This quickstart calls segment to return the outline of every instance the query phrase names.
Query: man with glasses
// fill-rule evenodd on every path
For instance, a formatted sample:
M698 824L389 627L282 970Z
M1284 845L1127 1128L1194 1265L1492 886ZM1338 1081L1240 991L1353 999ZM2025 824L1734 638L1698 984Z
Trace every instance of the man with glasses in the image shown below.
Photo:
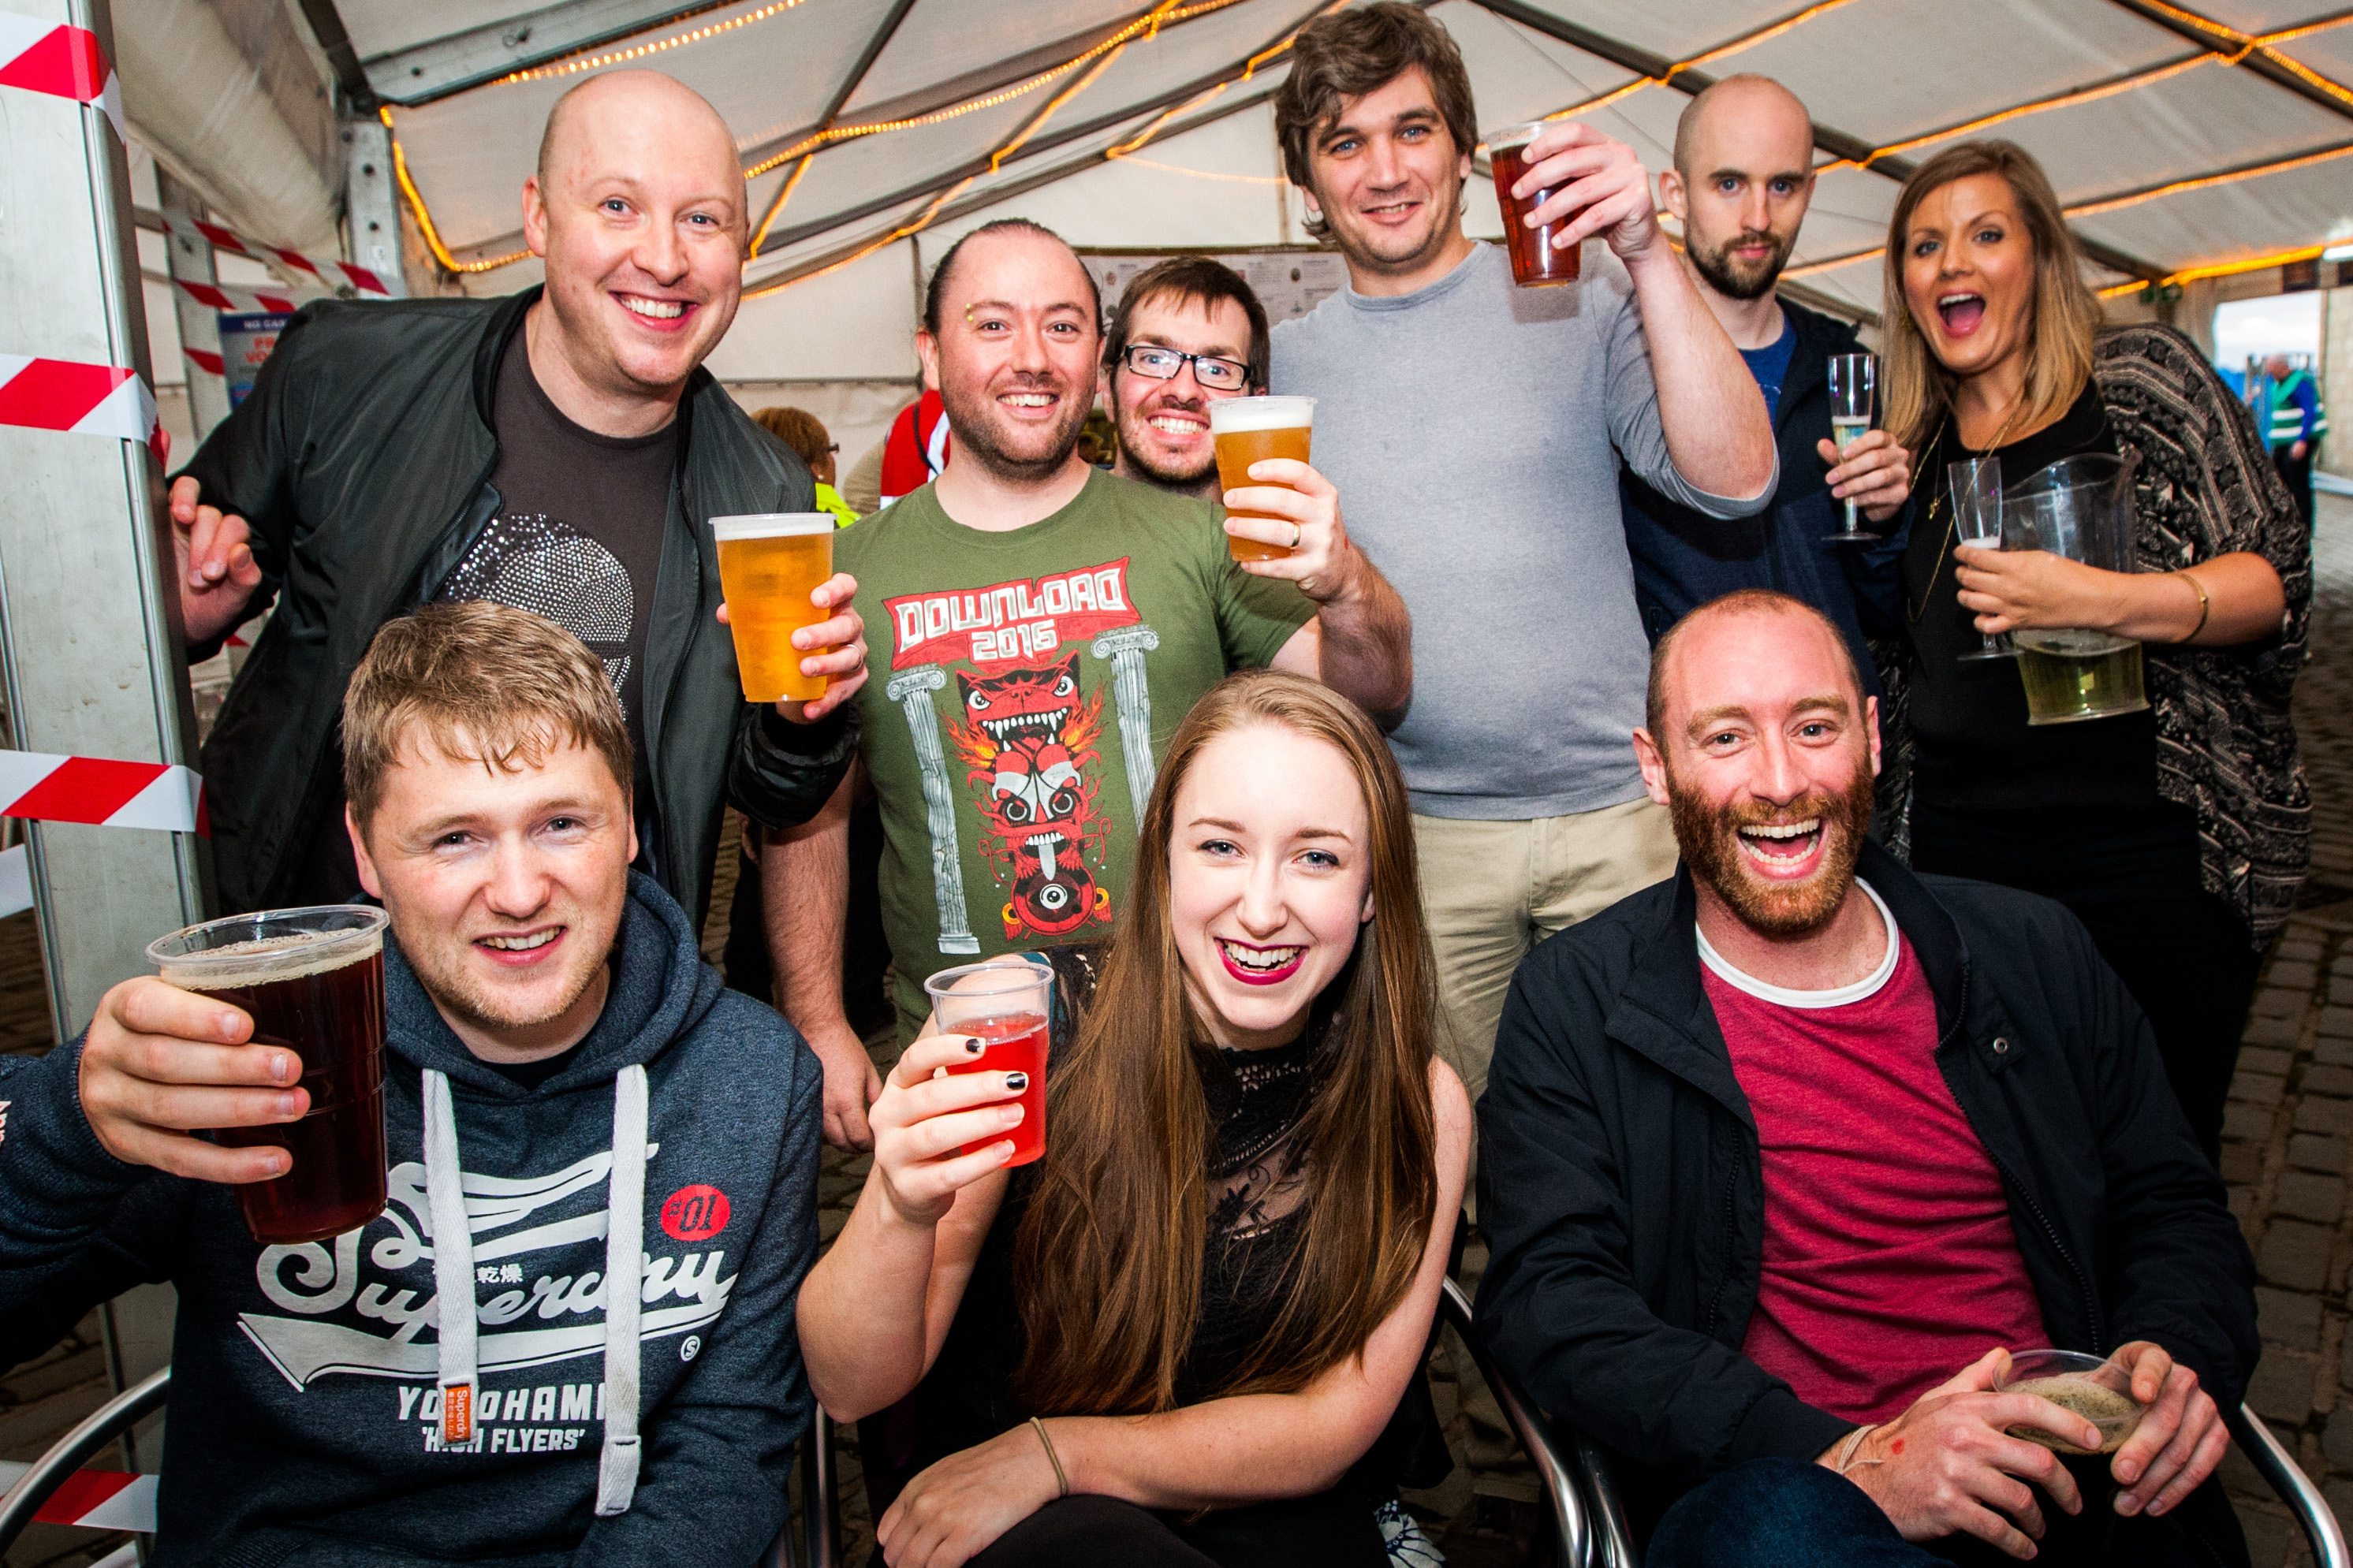
M1208 257L1178 257L1159 263L1134 278L1114 307L1104 339L1103 373L1120 447L1113 473L1168 490L1215 500L1219 495L1208 409L1218 399L1264 392L1268 378L1269 327L1264 310L1247 282L1230 268Z

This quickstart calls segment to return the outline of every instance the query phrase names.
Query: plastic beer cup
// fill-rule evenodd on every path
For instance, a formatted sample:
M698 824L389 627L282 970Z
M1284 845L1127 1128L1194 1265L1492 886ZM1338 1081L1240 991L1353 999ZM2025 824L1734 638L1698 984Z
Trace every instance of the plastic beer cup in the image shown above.
M802 674L799 662L814 651L793 647L792 633L829 618L832 613L813 604L810 595L832 575L832 535L837 522L829 513L727 515L712 521L744 693L747 701L812 700L825 695L827 679Z
M1022 959L1002 958L980 963L957 966L936 973L924 982L940 1033L973 1036L984 1041L984 1050L968 1064L946 1068L951 1077L984 1071L1023 1071L1029 1075L1028 1086L1016 1098L1024 1110L1023 1120L1008 1132L1015 1149L1008 1166L1026 1164L1040 1157L1044 1151L1046 1104L1045 1086L1053 971Z
M1487 139L1488 153L1515 284L1523 288L1544 287L1577 281L1580 274L1580 244L1556 244L1556 237L1568 226L1574 216L1531 229L1525 222L1525 216L1555 193L1549 188L1536 190L1522 201L1510 194L1526 170L1526 148L1546 121L1515 123L1494 132Z
M1208 408L1221 491L1259 484L1272 485L1276 481L1250 479L1248 469L1254 462L1279 458L1309 462L1314 398L1303 396L1250 396L1211 400ZM1288 558L1292 547L1228 535L1229 548L1235 561L1263 561ZM1264 519L1282 525L1295 521L1268 513L1232 510L1230 517Z
M387 917L383 910L345 904L237 915L186 928L149 944L147 954L167 984L220 998L252 1016L251 1043L285 1047L298 1057L310 1107L298 1122L214 1130L213 1141L226 1147L280 1146L288 1150L292 1164L284 1175L234 1188L248 1231L259 1244L291 1245L327 1239L364 1226L385 1211L387 1194L383 1086L385 1021L382 945Z

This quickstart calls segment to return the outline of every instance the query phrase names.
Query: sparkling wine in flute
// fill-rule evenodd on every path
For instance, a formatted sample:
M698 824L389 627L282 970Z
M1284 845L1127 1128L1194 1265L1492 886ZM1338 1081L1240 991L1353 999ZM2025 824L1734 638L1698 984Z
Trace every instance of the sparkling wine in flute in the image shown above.
M1858 353L1830 356L1826 366L1834 445L1841 453L1870 428L1874 406L1876 360L1874 354ZM1881 536L1860 527L1857 503L1851 498L1844 502L1844 531L1824 537L1830 542L1852 542L1874 541Z

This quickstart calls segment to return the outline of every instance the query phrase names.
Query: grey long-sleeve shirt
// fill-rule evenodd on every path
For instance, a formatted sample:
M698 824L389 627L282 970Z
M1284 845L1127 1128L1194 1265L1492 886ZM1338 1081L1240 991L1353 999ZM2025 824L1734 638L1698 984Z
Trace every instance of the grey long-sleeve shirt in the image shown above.
M1315 396L1314 465L1337 486L1347 531L1401 593L1412 613L1415 683L1410 710L1391 741L1421 815L1515 821L1584 812L1629 801L1643 792L1629 734L1641 721L1650 652L1637 611L1615 480L1619 457L1661 492L1710 515L1732 518L1759 510L1774 486L1751 501L1715 497L1689 484L1669 458L1643 331L1626 269L1599 245L1588 245L1579 283L1540 289L1515 289L1504 249L1485 244L1440 280L1405 297L1368 297L1346 289L1272 332L1273 390Z

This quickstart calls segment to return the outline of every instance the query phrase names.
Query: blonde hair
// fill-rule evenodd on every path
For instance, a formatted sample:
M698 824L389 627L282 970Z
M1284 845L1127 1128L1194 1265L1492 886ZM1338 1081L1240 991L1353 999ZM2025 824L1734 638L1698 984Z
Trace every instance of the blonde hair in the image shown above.
M386 774L398 763L402 747L421 739L442 756L507 773L539 764L567 744L585 745L606 759L626 799L631 793L634 757L624 715L600 659L569 631L533 613L488 601L429 605L381 628L354 671L344 696L343 720L344 792L354 818L364 828L382 796Z
M2098 298L2082 279L2080 253L2049 179L2032 156L2014 142L1993 139L1957 143L1922 163L1905 181L1894 211L1884 258L1885 374L1883 424L1901 445L1916 453L1942 421L1959 379L1938 362L1911 315L1903 283L1910 220L1927 195L1958 180L1986 174L2000 175L2015 197L2033 247L2035 272L2028 368L2019 432L2039 429L2072 405L2092 373L2094 338L2103 318Z

